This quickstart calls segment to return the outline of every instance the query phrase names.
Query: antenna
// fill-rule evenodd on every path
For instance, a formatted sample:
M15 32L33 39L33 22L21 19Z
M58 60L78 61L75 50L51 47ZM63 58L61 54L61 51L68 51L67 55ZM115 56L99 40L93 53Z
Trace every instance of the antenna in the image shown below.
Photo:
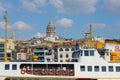
M6 10L6 15L4 16L5 22L5 38L4 51L4 62L9 62L8 58L7 57L7 49L8 37L8 12Z

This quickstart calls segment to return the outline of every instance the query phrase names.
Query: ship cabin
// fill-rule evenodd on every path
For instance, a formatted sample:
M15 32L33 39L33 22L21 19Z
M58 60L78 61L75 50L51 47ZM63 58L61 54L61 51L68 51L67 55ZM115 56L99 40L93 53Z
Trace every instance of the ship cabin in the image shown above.
M93 62L94 59L96 62L96 60L99 61L100 59L104 59L104 61L108 61L109 63L110 59L110 53L109 49L79 49L81 50L77 50L72 53L72 58L71 62L86 62L84 63L89 62Z

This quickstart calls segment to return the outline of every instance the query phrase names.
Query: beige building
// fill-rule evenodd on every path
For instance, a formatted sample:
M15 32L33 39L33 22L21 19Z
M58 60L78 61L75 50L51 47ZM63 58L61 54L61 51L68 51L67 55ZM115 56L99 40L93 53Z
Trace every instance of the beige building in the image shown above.
M12 60L12 52L15 48L15 42L14 44L15 40L15 37L13 40L13 36L11 39L8 39L7 46L7 56L9 60ZM0 61L3 61L4 59L4 47L5 39L4 38L0 38Z

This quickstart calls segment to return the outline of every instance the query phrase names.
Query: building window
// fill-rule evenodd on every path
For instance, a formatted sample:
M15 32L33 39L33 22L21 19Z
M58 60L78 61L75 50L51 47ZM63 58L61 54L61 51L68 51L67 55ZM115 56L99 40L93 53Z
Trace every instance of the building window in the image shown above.
M92 49L90 52L90 56L94 56L94 51Z
M5 47L3 46L5 45L0 43L0 47Z
M70 55L66 54L66 58L70 57L68 56Z
M60 60L60 62L63 62L63 60Z
M90 56L89 55L88 51L84 51L84 55L86 56Z
M106 66L102 66L101 69L102 67L102 72L106 72Z
M50 62L50 59L48 57L47 62Z
M21 54L18 54L18 60L21 60Z
M5 64L5 70L9 70L10 68L9 64Z
M100 71L99 70L99 66L94 66L95 73L96 72Z
M108 66L109 72L113 72L113 66Z
M65 51L69 51L69 48L66 48Z
M120 66L116 66L116 72L120 72Z
M11 53L7 53L7 57L11 57Z
M59 51L63 51L63 48L60 48Z
M74 48L71 48L71 51L74 51Z
M4 53L2 54L0 54L0 57L4 57Z
M85 66L80 66L80 71L85 71Z
M92 66L88 66L87 68L89 72L92 71Z
M61 59L63 57L61 53L60 56Z
M17 65L15 64L12 65L12 70L17 70Z
M82 56L83 54L84 53L79 54Z
M0 52L4 52L4 49L0 49Z

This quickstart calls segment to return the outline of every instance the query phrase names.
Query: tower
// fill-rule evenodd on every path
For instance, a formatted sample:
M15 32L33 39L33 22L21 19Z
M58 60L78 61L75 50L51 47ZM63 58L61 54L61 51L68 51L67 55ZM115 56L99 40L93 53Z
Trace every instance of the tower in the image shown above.
M93 48L92 35L92 24L90 24L90 31L89 32L85 32L86 36L85 34L85 40L86 44L85 42L87 48Z
M12 32L12 37L13 41L16 41L16 37L14 32Z
M46 37L55 37L56 35L56 30L54 25L52 21L52 18L50 18L49 23L46 29L46 35L47 33Z

